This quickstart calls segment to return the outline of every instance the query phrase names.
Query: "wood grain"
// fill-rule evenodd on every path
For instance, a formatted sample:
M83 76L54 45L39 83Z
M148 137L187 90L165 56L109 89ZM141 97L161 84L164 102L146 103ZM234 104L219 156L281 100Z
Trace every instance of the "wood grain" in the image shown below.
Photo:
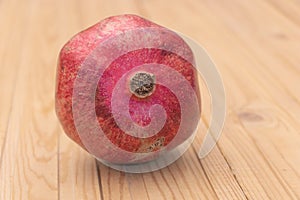
M300 199L300 66L300 2L296 0L282 1L278 0L228 1L193 0L179 1L114 0L110 1L99 0L79 1L30 0L26 1L8 0L0 0L0 189L0 199L136 199ZM65 136L54 113L55 71L58 53L63 44L74 34L108 16L123 13L135 13L190 36L205 47L217 65L224 81L227 98L227 118L222 136L217 145L208 156L201 160L196 156L203 139L210 113L209 100L204 84L200 83L204 105L203 116L197 136L193 144L183 156L170 166L155 172L142 174L132 174L116 171L101 164Z

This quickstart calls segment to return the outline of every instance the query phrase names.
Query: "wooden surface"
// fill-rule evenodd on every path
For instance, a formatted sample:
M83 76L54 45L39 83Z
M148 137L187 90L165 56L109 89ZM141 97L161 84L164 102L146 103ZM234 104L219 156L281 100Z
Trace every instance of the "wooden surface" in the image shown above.
M26 1L12 0L0 0L0 165L0 200L19 199L113 199L188 199L300 199L300 34L300 0L252 0L215 1L207 0L114 0L110 1L98 0L78 1L30 0ZM63 44L74 34L108 16L124 13L134 13L181 32L193 38L205 47L217 65L224 80L227 97L227 118L222 136L217 146L206 158L199 160L196 155L202 140L203 124L192 147L175 163L159 171L145 174L128 174L110 169L99 163L65 136L55 115L54 105L55 72L58 53Z

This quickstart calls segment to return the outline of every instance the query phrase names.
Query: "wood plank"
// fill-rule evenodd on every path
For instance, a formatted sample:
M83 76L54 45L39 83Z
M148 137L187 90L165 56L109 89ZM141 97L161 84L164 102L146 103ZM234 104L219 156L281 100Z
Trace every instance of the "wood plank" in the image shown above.
M254 37L255 33L249 31L241 32L249 26L248 21L239 22L233 25L233 21L237 21L241 19L248 19L253 16L248 14L259 15L257 6L252 12L247 11L239 12L242 8L231 10L231 15L228 14L229 6L222 3L219 7L214 4L210 6L212 13L219 13L226 23L226 26L230 22L230 31L225 25L222 30L224 30L222 36L226 37L226 41L232 46L232 52L235 48L237 51L229 55L230 51L226 51L228 59L226 61L228 62L227 69L223 74L227 77L232 77L228 84L231 88L237 85L244 88L243 92L237 94L237 91L243 91L241 90L231 90L228 92L232 98L236 97L236 100L232 102L231 108L236 107L233 111L245 121L258 119L259 123L261 127L267 126L268 128L261 132L257 133L257 129L250 129L247 127L248 131L252 133L251 136L255 138L252 144L248 144L247 147L253 147L257 143L260 145L256 148L260 151L254 155L258 155L262 154L262 158L267 160L265 164L272 166L261 166L262 169L269 168L269 171L262 171L258 175L262 177L270 171L273 171L274 175L270 174L268 179L276 177L276 182L280 182L278 186L274 186L274 183L266 184L266 178L262 182L268 195L275 198L283 194L287 198L296 198L297 189L296 181L300 182L298 178L293 179L290 185L287 187L285 182L281 181L282 177L276 175L281 171L278 167L282 165L283 160L277 158L278 153L267 148L263 148L271 139L274 143L272 144L276 146L281 150L285 150L279 146L278 142L283 139L290 144L292 144L286 154L299 155L299 149L296 143L299 143L299 136L296 131L287 131L269 128L268 126L268 122L264 122L264 118L260 116L263 114L269 114L272 110L271 119L280 120L281 124L283 119L286 119L287 115L283 117L282 108L276 112L273 111L279 105L293 105L293 109L299 110L299 104L293 104L293 99L288 91L284 90L284 85L277 82L280 75L278 74L270 76L266 75L274 72L278 73L282 72L278 69L279 63L275 64L276 58L270 56L262 62L272 62L273 65L268 64L263 64L263 67L258 67L260 63L254 62L261 58L266 58L266 53L261 55L257 54L257 52L261 52L268 47L263 46L263 43ZM293 83L289 80L299 80L299 75L295 74L292 76L282 76L282 73L280 78L284 80L286 84L293 86ZM256 101L255 105L261 105L252 112L247 112L244 107L253 106L253 101ZM299 161L299 158L294 157L288 161L297 165ZM284 132L289 134L289 137L278 137ZM288 125L283 127L297 127L295 123L291 123ZM262 138L259 133L269 134L267 138ZM295 175L293 168L289 167L288 171ZM279 20L274 20L275 16L273 15L267 15L278 23ZM229 61L229 58L238 57L235 61ZM244 9L255 8L248 5L244 7ZM248 34L247 37L240 38L239 35ZM232 120L230 124L238 123L237 120ZM237 25L242 26L243 28L236 30ZM221 50L217 52L222 58L222 52ZM272 66L273 70L264 69L268 67ZM253 50L249 53L244 49L250 49ZM236 130L234 134L240 134L240 131ZM244 191L251 185L245 185ZM238 16L234 16L234 11L240 15ZM255 54L250 60L248 56ZM276 172L271 168L277 167ZM243 138L239 138L239 142L243 141ZM233 66L246 66L242 68ZM276 158L277 163L274 163L274 158ZM233 153L230 149L227 153ZM268 154L268 157L263 156L264 154ZM300 112L293 112L294 115ZM297 141L294 144L290 141ZM234 29L234 34L230 32ZM243 100L243 95L247 99ZM270 108L270 104L275 106ZM259 160L253 163L257 164ZM262 12L266 12L265 8ZM259 24L258 20L255 24ZM241 127L245 127L242 123ZM229 140L233 140L231 136ZM224 146L224 150L228 144ZM294 187L294 191L290 189ZM246 139L251 141L251 138ZM251 85L250 83L246 81L251 81ZM288 118L292 121L294 119ZM273 69L277 66L276 70ZM236 91L233 93L230 91ZM281 175L285 175L282 172ZM272 100L276 99L275 102ZM259 80L259 82L254 82ZM259 115L257 112L259 110ZM283 177L290 178L285 176ZM248 173L247 176L249 178Z
M17 19L17 17L8 11L13 8L11 7L15 6L15 2L9 2L1 3L0 10L0 24L4 27L6 27L7 31L0 31L0 67L1 71L0 76L0 112L0 161L0 167L1 165L1 161L3 150L5 143L8 125L9 117L11 113L12 105L12 100L15 87L15 81L16 79L20 61L17 59L12 59L13 56L7 56L9 55L13 55L17 58L21 56L22 50L16 50L15 46L23 42L21 35L17 34L17 30L21 27L25 28L26 24L21 23ZM9 23L6 19L11 18L11 20ZM27 15L23 13L19 15Z
M12 108L7 130L6 143L3 147L3 155L1 163L0 176L1 199L35 199L47 193L44 199L50 199L57 198L57 181L56 130L58 126L53 126L55 119L51 107L53 100L50 93L52 85L51 68L46 69L42 67L48 65L48 60L41 57L37 57L38 50L45 48L51 50L52 45L44 46L35 41L43 40L43 37L48 37L46 32L44 36L38 31L43 24L36 23L37 17L31 11L38 8L31 2L12 2L16 6L9 7L11 14L13 9L18 13L16 16L16 21L21 20L22 25L15 30L17 37L22 38L23 42L15 44L13 48L23 53L18 57L14 57L14 53L8 54L10 60L19 60L19 70L17 74L16 86L12 103ZM28 50L29 45L33 50Z
M109 168L98 162L98 172L100 181L100 185L102 189L102 195L103 199L118 199L122 200L127 199L146 199L144 186L142 180L138 178L135 179L136 184L135 185L136 190L139 190L139 196L131 196L129 189L130 186L126 180L127 176L131 176L130 175L123 172L120 172L113 169Z
M61 132L59 133L63 136L60 137L59 160L59 199L93 199L91 200L101 199L100 191L96 166L95 159L68 138Z

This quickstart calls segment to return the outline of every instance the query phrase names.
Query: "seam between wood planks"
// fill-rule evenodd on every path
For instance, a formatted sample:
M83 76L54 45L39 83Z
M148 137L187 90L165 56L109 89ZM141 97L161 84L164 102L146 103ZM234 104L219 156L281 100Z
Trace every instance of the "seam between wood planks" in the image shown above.
M221 155L224 159L230 170L230 172L232 175L238 186L241 190L242 193L247 200L249 200L249 198L247 196L240 183L237 179L236 175L234 174L231 166L228 161L223 152L217 143L216 146L213 148L217 148L220 151ZM203 166L203 165L200 158L197 155L197 158L202 169L204 174L208 181L213 191L217 198L218 197L219 199L219 196L215 190L215 188L212 183L204 167ZM193 147L194 152L197 154L197 152L195 148Z
M206 179L207 179L209 184L213 191L216 197L219 198L217 192L216 192L214 187L212 183L211 182L211 181L208 176L207 172L205 170L205 168L204 168L202 163L199 157L198 158L198 153L194 147L192 147L197 157L197 159L200 165L201 169L202 169Z
M57 183L58 193L57 191L58 195L58 200L60 200L60 134L61 133L57 132L57 172L58 170L57 175Z
M96 168L97 172L98 180L99 191L101 200L104 200L103 190L102 186L101 175L99 164L96 158L95 160Z
M249 199L241 185L237 178L237 177L234 173L230 164L229 163L229 162L221 148L218 143L219 142L217 142L215 147L213 148L217 148L220 152L225 161L229 168L232 175L238 186L241 190L247 200ZM218 198L219 198L219 197L216 192L215 189L212 184L205 170L205 169L202 164L201 159L197 156L199 162L202 169L203 169L204 173L208 180L213 190ZM203 119L203 123L204 123L206 127L208 127L208 123L204 117ZM196 154L198 155L197 151L193 148Z
M147 187L145 183L144 177L143 174L141 176L143 181L143 184L146 191L147 198L150 199L149 193L147 189ZM132 189L130 188L130 189ZM131 191L131 190L130 191Z
M170 191L171 191L171 188L163 172L161 171L163 170L159 170L159 172L162 178L165 182ZM174 181L176 186L177 186L178 189L179 187L179 186L176 180L168 166L166 166L166 168L169 172ZM178 191L184 199L185 199L183 194L181 190L178 190ZM174 200L174 196L173 192L171 192L173 197Z
M230 164L229 163L229 162L221 148L220 148L218 144L216 144L221 154L224 158L224 159L230 170L231 174L232 174L234 179L238 185L238 186L241 190L247 200L249 200L249 199L240 183L237 178L236 174L234 173L232 168Z

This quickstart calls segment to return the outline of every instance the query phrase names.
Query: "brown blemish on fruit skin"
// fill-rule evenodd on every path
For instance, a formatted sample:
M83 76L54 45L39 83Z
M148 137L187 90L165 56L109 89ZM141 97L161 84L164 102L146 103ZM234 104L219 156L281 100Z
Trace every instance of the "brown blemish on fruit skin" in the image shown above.
M164 147L164 143L165 139L166 138L163 137L159 138L146 149L146 152L149 152L156 151L162 147L163 145Z

